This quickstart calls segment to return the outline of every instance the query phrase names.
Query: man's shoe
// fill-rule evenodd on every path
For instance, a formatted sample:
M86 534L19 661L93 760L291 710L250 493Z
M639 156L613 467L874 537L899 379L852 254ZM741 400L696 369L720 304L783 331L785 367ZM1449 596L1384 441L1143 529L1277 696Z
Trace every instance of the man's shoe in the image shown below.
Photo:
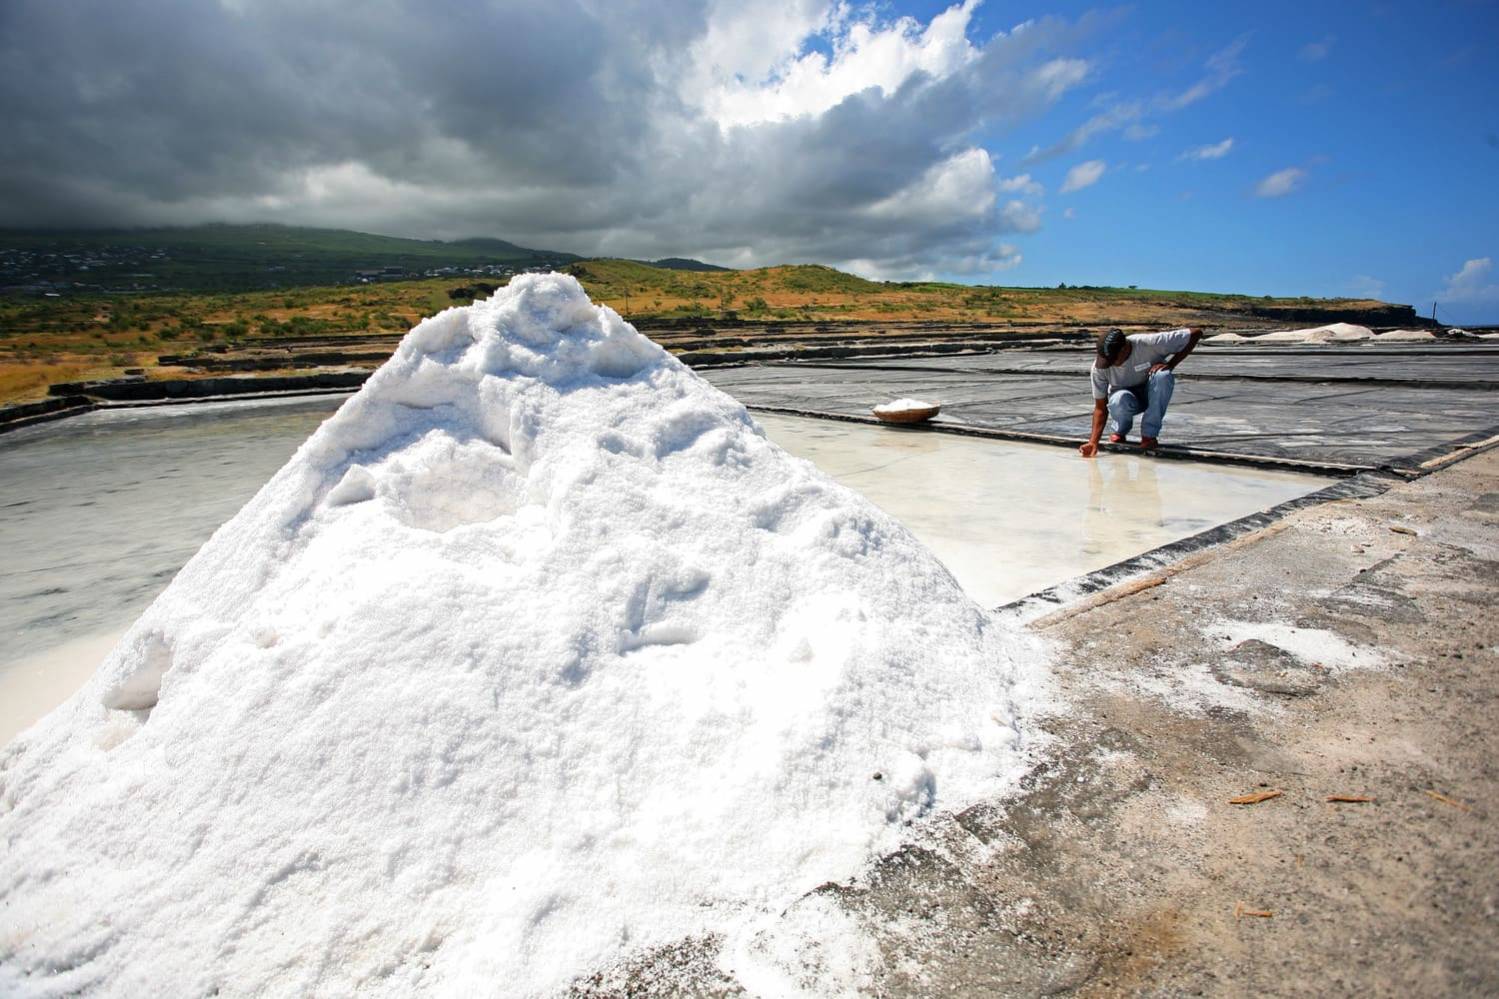
M1158 447L1158 439L1154 437L1142 437L1140 444L1142 450L1152 450Z
M1114 433L1109 436L1108 441L1112 444L1119 444L1124 443L1126 439L1123 434Z

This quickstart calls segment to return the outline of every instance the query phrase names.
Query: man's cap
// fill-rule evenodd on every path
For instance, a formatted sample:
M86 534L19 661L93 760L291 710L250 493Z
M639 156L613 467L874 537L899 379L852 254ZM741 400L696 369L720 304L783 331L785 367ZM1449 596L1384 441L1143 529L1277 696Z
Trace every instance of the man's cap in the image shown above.
M1120 328L1112 328L1099 340L1099 355L1107 359L1115 356L1126 345L1126 336Z

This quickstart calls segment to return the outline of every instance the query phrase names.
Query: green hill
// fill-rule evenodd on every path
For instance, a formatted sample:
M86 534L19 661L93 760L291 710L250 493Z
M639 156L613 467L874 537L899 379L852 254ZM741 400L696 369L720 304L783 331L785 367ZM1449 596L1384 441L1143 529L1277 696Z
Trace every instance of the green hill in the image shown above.
M653 266L663 269L708 272L719 272L732 270L732 268L720 266L689 258L673 257L668 257L649 262Z
M577 255L522 247L499 239L475 238L453 241L419 240L350 231L265 224L240 225L212 224L191 227L83 230L0 230L0 287L10 291L63 294L164 291L221 292L343 284L434 276L481 274L500 276L533 267L557 267L578 259Z

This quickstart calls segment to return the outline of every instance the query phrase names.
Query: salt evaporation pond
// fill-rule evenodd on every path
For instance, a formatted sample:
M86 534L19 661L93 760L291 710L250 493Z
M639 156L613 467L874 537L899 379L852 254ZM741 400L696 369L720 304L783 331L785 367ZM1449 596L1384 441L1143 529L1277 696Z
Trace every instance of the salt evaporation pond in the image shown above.
M231 516L347 396L335 396L106 410L0 438L0 587L0 743L55 706L83 682L129 624L218 526ZM906 524L946 564L977 603L994 606L1319 488L1326 481L1312 476L1110 455L1088 463L1050 447L763 414L757 417L775 442L865 495Z
M0 992L8 995L555 994L583 976L691 939L708 948L721 971L763 995L786 995L805 974L800 955L777 944L769 925L820 883L853 875L913 836L913 824L1013 790L1026 768L1051 676L1043 643L987 614L903 524L766 438L743 408L556 274L521 276L487 302L447 310L416 326L386 362L177 573L73 697L0 751Z
M416 326L381 368L186 562L68 701L0 750L0 991L9 994L554 994L593 972L691 941L756 996L799 992L808 970L804 946L868 955L855 921L822 912L816 930L777 938L776 921L820 884L853 876L918 833L927 818L1011 793L1030 764L1050 694L1050 650L1034 635L985 611L912 531L861 494L770 441L745 410L559 275L522 275L488 301L446 311ZM75 532L42 496L4 498L36 563L19 602L73 599L80 620L134 591L130 573L97 551L113 535L140 541L200 499L185 483L124 471L131 448L116 441L87 449L116 473L70 484L72 503L135 507L129 522ZM1018 496L1043 480L918 437L862 438L875 457L835 439L846 479L899 467L885 502L912 498L941 519L963 495L999 509L980 530L947 534L1002 564L1022 562ZM163 474L203 463L204 416L189 416ZM43 433L11 445L34 490L48 465ZM827 428L789 425L779 432L814 454ZM940 473L965 466L988 475L966 491ZM1117 473L1068 457L1099 490ZM44 566L61 564L70 583L52 586ZM1095 497L1099 525L1119 519ZM220 441L217 462L238 464Z

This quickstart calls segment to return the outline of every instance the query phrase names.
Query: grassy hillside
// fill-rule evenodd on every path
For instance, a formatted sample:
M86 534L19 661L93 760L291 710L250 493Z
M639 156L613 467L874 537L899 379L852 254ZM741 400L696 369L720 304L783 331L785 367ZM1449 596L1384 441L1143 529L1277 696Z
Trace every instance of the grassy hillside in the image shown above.
M819 265L787 265L743 271L695 272L670 271L633 261L590 259L563 268L578 277L596 300L605 301L632 318L647 319L697 316L709 319L730 316L750 320L916 320L1024 324L1166 324L1191 320L1221 324L1238 316L1241 322L1299 321L1297 317L1365 312L1386 307L1375 300L1253 297L1229 294L1107 287L1034 288L966 285L936 282L875 282Z
M449 242L406 239L341 230L266 225L206 225L182 228L99 230L0 230L0 287L32 293L54 292L66 296L96 292L212 292L312 286L426 276L430 273L507 275L531 267L555 267L577 259L575 255L521 247L499 239L477 238Z
M605 302L647 330L686 325L685 332L717 323L801 323L803 332L787 332L793 342L822 322L864 321L866 336L879 338L883 324L918 323L980 325L1001 334L1038 327L1090 327L1111 324L1163 327L1185 323L1235 328L1312 324L1346 318L1364 322L1404 323L1399 308L1368 300L1269 299L1207 293L1110 288L1005 288L933 283L881 283L810 264L741 271L683 271L623 260L583 260L567 265L596 301ZM158 357L200 353L230 357L245 351L302 350L307 342L358 344L362 364L427 314L486 295L505 279L454 276L425 280L234 292L0 297L0 404L40 397L52 383L115 376L136 368L161 377L191 374L159 366ZM683 333L661 333L669 341Z

